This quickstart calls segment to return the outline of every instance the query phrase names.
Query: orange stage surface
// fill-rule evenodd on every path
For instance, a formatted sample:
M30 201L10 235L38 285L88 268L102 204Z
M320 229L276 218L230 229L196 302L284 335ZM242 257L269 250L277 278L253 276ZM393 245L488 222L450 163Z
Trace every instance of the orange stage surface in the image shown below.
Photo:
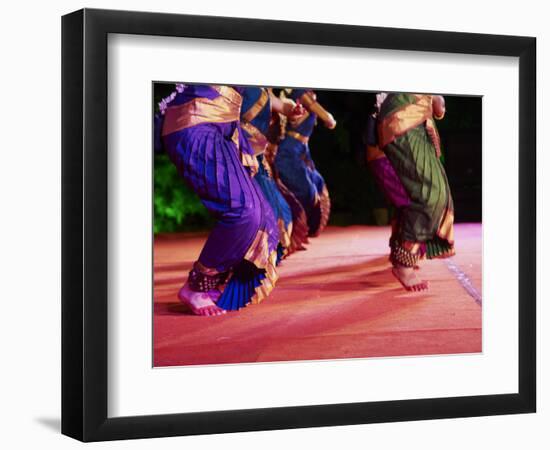
M392 275L387 261L389 228L361 226L327 228L321 236L310 240L308 250L295 253L279 266L280 279L272 295L262 303L217 317L199 317L190 315L186 307L178 303L177 292L204 243L205 234L178 234L157 236L155 240L154 283L154 366L163 366L301 360L481 352L482 307L474 293L481 293L481 224L458 224L455 229L457 256L449 260L426 261L422 263L422 276L430 282L430 290L419 293L406 292ZM469 290L464 287L464 280L471 282Z

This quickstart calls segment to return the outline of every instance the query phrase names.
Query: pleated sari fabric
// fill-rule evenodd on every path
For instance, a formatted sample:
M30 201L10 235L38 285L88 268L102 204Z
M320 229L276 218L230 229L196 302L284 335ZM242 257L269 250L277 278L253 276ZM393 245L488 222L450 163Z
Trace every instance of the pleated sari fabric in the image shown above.
M379 146L391 164L391 168L377 168L397 174L401 187L397 184L387 187L386 191L393 193L395 203L399 205L397 221L397 237L401 242L418 243L422 244L427 258L447 257L454 254L454 242L453 229L454 213L452 196L444 168L440 160L439 140L433 119L431 96L411 94L389 94L381 106L378 124ZM403 187L407 194L408 200L403 195ZM378 164L385 164L382 158ZM385 182L390 182L391 177Z
M290 244L287 250L287 256L299 250L306 250L304 245L309 242L308 240L309 228L305 211L301 203L296 197L284 184L277 175L275 170L275 178L279 190L285 199L291 210L293 219L292 226L292 230ZM272 152L276 155L276 149Z
M271 116L271 107L270 94L266 88L256 87L245 87L243 93L243 102L241 110L241 122L244 135L247 139L258 161L258 169L254 178L260 187L272 210L277 222L279 234L278 257L278 262L289 253L293 223L293 218L291 208L281 193L273 176L272 170L264 154L268 143L267 137Z
M223 86L188 85L168 107L164 124L163 139L164 147L184 180L197 194L206 208L217 220L206 241L198 260L203 267L223 273L228 271L232 274L217 304L226 310L236 310L250 303L259 302L269 294L277 279L275 267L279 237L276 220L270 207L257 183L252 179L251 172L257 171L257 164L247 140L243 136L239 123L239 115L242 98L238 90Z
M306 110L306 114L297 122L289 121L286 126L285 136L279 145L275 159L275 166L279 177L286 187L293 193L303 206L307 217L310 236L317 236L326 227L330 214L330 196L323 177L316 168L311 155L308 143L314 129L317 117L315 113ZM294 88L289 94L292 99L298 100L305 95L309 95L309 91Z

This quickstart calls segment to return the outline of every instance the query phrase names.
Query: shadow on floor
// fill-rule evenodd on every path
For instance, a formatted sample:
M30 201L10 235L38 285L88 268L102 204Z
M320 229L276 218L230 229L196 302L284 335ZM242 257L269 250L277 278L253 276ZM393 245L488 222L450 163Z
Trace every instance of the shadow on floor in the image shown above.
M49 429L54 432L59 433L61 432L61 419L58 417L38 417L40 418L35 418L35 422L36 422Z

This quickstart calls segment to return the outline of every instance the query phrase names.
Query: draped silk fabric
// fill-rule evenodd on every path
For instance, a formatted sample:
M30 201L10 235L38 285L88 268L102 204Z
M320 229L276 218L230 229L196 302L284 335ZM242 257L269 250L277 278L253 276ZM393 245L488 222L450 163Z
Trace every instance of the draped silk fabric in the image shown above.
M450 187L440 157L440 143L433 119L432 96L413 94L388 94L381 106L378 121L378 144L392 167L385 162L380 162L375 170L386 171L385 191L394 194L392 202L398 209L397 237L405 248L416 249L421 244L425 249L427 258L447 257L454 254L454 236L453 232L454 212ZM408 200L402 195L406 192Z
M279 236L277 221L270 206L258 185L252 177L254 167L259 168L251 148L240 127L239 119L242 100L242 89L225 86L189 85L175 97L166 110L163 132L164 147L181 176L200 198L204 205L217 221L210 233L200 254L198 261L205 271L230 272L231 276L217 304L224 309L239 309L247 304L260 301L267 296L275 284L277 277L274 267L276 259Z
M279 236L278 261L286 255L290 246L292 229L292 210L280 192L274 179L270 165L264 156L268 141L266 135L268 131L271 117L271 107L270 94L266 88L254 87L246 87L243 92L243 103L241 111L241 125L245 135L255 152L259 169L255 176L255 180L258 184L271 207L278 224Z
M317 116L313 110L307 110L305 114L296 120L288 120L285 137L280 144L274 162L280 179L296 197L300 202L305 210L308 222L310 236L317 236L324 228L328 222L330 211L330 196L323 177L316 168L309 149L309 139L315 127ZM293 89L288 92L290 98L301 101L308 108L314 103L314 95L312 91L300 89Z

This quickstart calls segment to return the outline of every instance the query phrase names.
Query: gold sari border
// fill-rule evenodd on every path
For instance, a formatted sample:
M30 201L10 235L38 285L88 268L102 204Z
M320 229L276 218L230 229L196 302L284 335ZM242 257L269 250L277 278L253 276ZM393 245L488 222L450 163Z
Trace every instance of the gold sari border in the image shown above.
M273 289L278 278L278 275L276 269L277 253L276 249L269 253L268 246L268 236L267 232L263 230L259 230L253 242L244 258L256 266L257 268L265 270L265 277L262 281L260 286L255 289L255 292L251 299L251 303L255 304L259 303L269 295Z
M398 137L404 134L408 131L423 123L433 115L432 106L432 96L428 95L415 95L416 103L408 104L399 109L383 119L379 124L378 128L379 140L379 145L382 149L387 145L394 141Z
M225 123L239 121L240 110L242 99L239 93L233 89L226 86L218 86L213 88L221 95L212 100L204 97L199 97L180 105L170 106L166 109L164 124L162 132L163 136L194 126L205 123Z
M268 234L266 231L259 229L253 241L244 257L247 260L252 263L258 268L265 269L268 263L269 254L268 253Z
M330 217L331 207L331 202L330 197L327 186L324 184L320 197L320 203L321 217L319 229L320 234L326 227L328 223Z
M447 208L444 213L441 220L436 235L442 239L446 240L449 244L453 245L454 241L454 212L449 208Z
M261 88L261 94L259 98L247 111L242 114L242 119L247 122L250 122L257 117L260 112L261 112L268 102L269 98L269 94L265 88Z
M279 241L285 249L285 255L289 246L290 248L291 243L292 225L292 221L287 227L284 222L283 218L279 218L277 222L279 231Z
M241 162L245 167L249 168L251 176L255 176L258 172L259 166L258 160L255 156L241 151Z
M257 304L264 300L264 299L268 297L274 288L279 276L276 270L277 251L275 250L268 256L268 263L265 269L265 277L262 281L262 284L255 289L255 294L252 296L251 301L252 304Z
M210 85L220 96L222 96L232 103L238 104L240 109L242 102L242 98L241 94L233 88L229 86L223 85Z
M304 244L307 244L309 242L308 238L309 228L307 222L307 218L305 212L302 208L295 217L293 213L293 224L291 238L291 243L288 249L288 254L291 254L301 249L304 249Z
M452 257L456 255L456 252L454 247L453 245L450 249L445 251L445 252L434 255L428 259L444 259Z
M268 144L268 141L264 134L255 126L248 122L242 122L241 128L245 130L249 135L248 140L253 150L255 155L261 154L265 151Z
M436 152L436 156L439 158L441 155L441 140L433 119L429 117L426 121L426 130L431 141L435 148Z
M273 172L271 166L268 162L265 157L263 159L262 157L261 163L267 173L269 178L273 178Z
M288 130L286 134L288 136L293 138L304 144L307 144L309 140L309 137L303 135L297 132L290 130Z

